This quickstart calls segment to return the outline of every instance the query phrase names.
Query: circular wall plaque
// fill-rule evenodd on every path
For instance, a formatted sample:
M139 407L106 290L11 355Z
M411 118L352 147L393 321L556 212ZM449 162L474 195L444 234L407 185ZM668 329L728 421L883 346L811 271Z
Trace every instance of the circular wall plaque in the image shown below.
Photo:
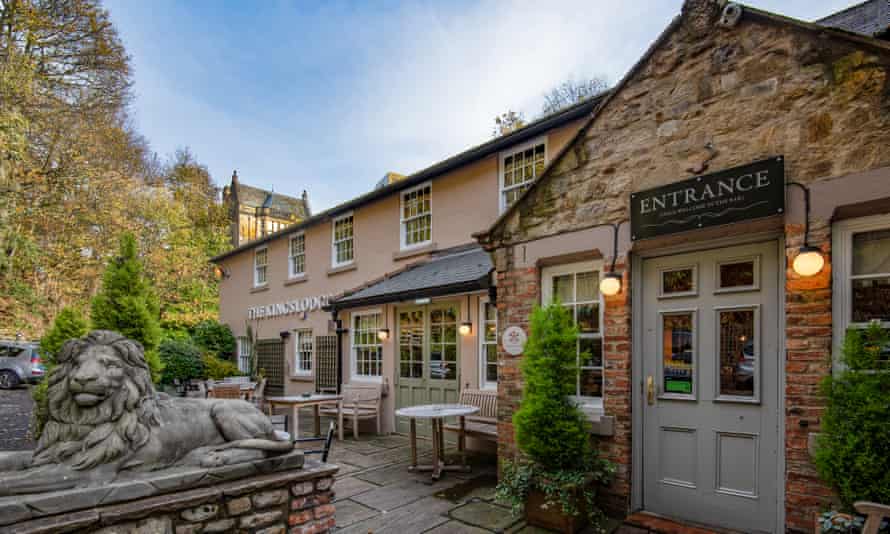
M526 333L519 326L511 326L506 328L502 336L502 346L507 353L514 356L519 355L523 352L527 339Z

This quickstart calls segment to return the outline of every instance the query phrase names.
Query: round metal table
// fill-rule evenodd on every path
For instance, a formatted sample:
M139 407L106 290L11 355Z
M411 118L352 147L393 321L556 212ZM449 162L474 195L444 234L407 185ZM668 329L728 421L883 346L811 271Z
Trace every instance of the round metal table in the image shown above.
M465 437L465 416L477 413L479 408L471 405L455 404L432 404L407 407L396 410L397 416L410 418L411 462L410 471L432 471L432 480L439 480L443 471L456 471L469 472L470 468L466 463L465 453L462 452L462 457L461 465L446 466L444 460L444 440L443 419L447 417L459 417L460 422L459 439L462 444ZM433 461L431 465L417 465L417 442L416 421L418 419L429 419L431 424L433 447ZM460 447L461 451L466 448Z

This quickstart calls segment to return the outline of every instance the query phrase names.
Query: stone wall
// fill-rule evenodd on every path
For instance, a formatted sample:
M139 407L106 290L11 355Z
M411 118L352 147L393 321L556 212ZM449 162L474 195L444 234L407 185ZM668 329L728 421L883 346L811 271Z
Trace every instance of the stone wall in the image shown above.
M107 534L188 534L234 532L258 534L312 534L328 532L335 524L333 497L333 476L338 467L316 462L307 462L304 468L249 477L227 482L104 506L45 516L0 528L0 533L35 534L70 532L85 532Z
M499 328L526 326L529 307L540 300L538 270L513 266L513 247L525 242L629 219L630 193L681 180L696 174L728 168L777 155L784 155L787 180L811 184L850 174L890 166L890 44L850 37L745 8L740 22L734 27L719 26L720 4L709 0L687 0L681 17L669 28L582 133L511 212L480 241L495 252L498 289ZM819 479L807 453L807 434L817 431L824 404L818 393L818 382L831 371L831 292L830 225L827 217L811 218L810 244L822 247L828 264L818 276L802 280L789 268L802 241L802 225L785 222L786 251L785 478L786 528L811 532L815 513L829 505L833 493ZM626 279L623 294L605 301L606 414L616 417L615 435L600 440L603 453L619 466L618 478L609 492L627 511L631 479L631 396L630 281ZM515 454L510 419L522 395L517 358L501 352L499 395L500 455ZM717 152L712 156L704 145L712 143Z

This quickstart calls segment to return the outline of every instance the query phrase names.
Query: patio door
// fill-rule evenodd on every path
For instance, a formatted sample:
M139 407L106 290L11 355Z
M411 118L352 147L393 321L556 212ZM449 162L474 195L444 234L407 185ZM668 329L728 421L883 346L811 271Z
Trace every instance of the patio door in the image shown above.
M399 307L396 311L397 341L396 392L396 407L457 402L459 387L459 342L457 329L459 322L459 305L455 303L437 303L424 306ZM407 433L409 429L407 419L397 417L397 432ZM426 421L418 420L418 432L424 435L430 433Z
M778 448L780 444L778 429L779 345L779 259L776 241L644 260L642 282L643 412L643 507L648 511L693 522L747 532L775 532L777 520Z

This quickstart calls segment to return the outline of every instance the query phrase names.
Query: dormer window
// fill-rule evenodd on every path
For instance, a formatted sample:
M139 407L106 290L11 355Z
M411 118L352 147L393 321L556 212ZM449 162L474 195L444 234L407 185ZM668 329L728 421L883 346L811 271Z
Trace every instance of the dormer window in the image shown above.
M512 205L543 171L546 163L546 142L544 138L539 138L510 151L501 153L500 172L500 208L502 212Z

